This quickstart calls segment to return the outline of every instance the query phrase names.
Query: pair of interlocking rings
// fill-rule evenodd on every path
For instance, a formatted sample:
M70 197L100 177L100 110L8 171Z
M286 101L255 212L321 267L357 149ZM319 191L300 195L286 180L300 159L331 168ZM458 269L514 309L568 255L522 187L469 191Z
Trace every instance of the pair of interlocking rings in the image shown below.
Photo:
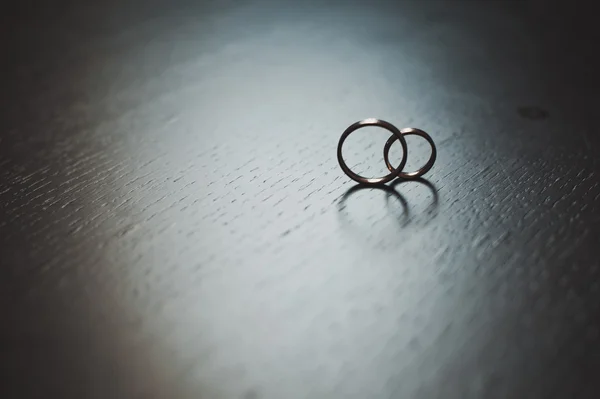
M369 185L377 185L386 183L398 177L404 179L415 179L420 177L429 171L435 163L437 155L437 150L432 138L425 132L416 128L405 128L400 130L390 123L376 118L369 118L357 122L349 126L342 134L339 141L337 149L337 155L338 161L344 173L354 180L362 184ZM342 148L343 144L349 135L357 130L369 126L374 126L381 127L391 132L392 136L388 139L384 146L384 161L390 173L382 177L368 178L358 175L349 168L345 162L342 155ZM419 136L427 140L432 149L431 156L425 165L416 171L412 172L404 172L402 171L407 161L408 150L406 141L404 136L413 135ZM399 141L403 149L403 157L398 167L394 168L389 160L389 150L395 141Z

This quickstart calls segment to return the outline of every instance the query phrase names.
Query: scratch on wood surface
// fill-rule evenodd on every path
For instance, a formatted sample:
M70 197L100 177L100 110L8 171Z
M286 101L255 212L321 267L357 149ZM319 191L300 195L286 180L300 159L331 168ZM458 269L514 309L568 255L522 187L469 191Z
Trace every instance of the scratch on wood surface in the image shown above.
M502 170L504 175L505 175L506 179L509 183L512 188L516 191L517 189L516 185L514 184L512 179L507 171L501 161L500 161L495 162L499 165Z

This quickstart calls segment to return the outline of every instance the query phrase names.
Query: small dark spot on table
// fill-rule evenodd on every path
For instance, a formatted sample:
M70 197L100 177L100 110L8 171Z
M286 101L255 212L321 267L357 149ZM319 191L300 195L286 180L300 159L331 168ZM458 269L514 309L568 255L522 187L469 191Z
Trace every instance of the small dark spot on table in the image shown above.
M545 119L549 116L548 112L541 108L534 106L522 106L517 108L518 114L522 117L527 119L538 120Z

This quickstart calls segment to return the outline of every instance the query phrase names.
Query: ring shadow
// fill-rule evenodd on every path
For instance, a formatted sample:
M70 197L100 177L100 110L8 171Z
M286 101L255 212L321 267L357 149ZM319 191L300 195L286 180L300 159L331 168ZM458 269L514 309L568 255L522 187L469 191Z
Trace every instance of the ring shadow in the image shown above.
M401 184L415 183L422 184L431 190L433 197L432 203L427 208L430 217L426 219L424 224L427 224L437 216L437 211L439 204L439 196L437 188L435 185L426 179L420 178L415 179L397 179L389 185L382 184L374 185L357 184L348 189L342 196L338 202L338 212L341 213L346 207L346 202L351 196L360 191L367 189L376 189L384 191L387 194L386 199L389 207L389 198L393 197L401 203L403 210L402 217L397 218L401 226L404 227L415 218L410 216L410 207L406 199L401 193L397 191L395 187Z
M409 208L408 203L404 197L398 191L391 187L384 184L370 185L359 183L348 189L342 196L338 202L338 211L341 215L346 206L347 200L353 195L362 190L381 190L387 194L386 201L391 197L396 198L401 204L403 209L402 218L398 218L398 221L404 226L407 222L409 218Z
M418 178L414 179L397 179L389 185L396 191L396 187L402 184L416 183L421 184L425 186L431 191L432 195L432 203L427 207L425 213L430 216L423 221L425 225L432 221L436 217L438 213L439 201L439 195L437 187L432 183L428 180L423 178Z

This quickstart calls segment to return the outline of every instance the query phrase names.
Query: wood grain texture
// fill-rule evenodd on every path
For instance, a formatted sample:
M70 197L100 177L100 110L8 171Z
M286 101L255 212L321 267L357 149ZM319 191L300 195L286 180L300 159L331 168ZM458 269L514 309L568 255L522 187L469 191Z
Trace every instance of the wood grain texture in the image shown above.
M591 37L559 18L573 8L532 2L252 2L64 2L37 9L14 9L4 17L2 40L8 57L3 66L0 129L0 202L2 390L8 398L552 398L598 398L600 359L600 170L597 105L598 71ZM334 158L338 137L350 123L366 117L380 117L401 127L412 126L427 130L437 142L438 160L425 181L392 183L389 189L355 189ZM363 171L381 172L384 135L356 135L348 154ZM416 165L428 147L410 144L409 161Z

